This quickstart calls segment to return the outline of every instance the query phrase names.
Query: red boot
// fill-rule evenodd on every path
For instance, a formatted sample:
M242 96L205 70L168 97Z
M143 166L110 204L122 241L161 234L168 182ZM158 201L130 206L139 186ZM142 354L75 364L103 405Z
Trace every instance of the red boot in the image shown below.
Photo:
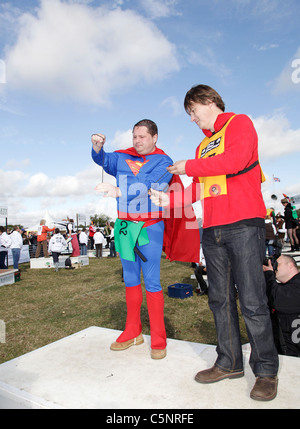
M143 298L142 290L140 285L132 287L126 287L126 295L127 315L125 329L124 331L111 346L111 350L124 350L133 345L138 345L144 342L143 338L141 334L142 330L142 326L140 316L140 311Z
M149 317L150 321L151 345L152 352L151 353L151 357L154 359L160 359L166 357L166 334L164 320L164 302L163 291L155 292L150 292L146 291L147 304Z

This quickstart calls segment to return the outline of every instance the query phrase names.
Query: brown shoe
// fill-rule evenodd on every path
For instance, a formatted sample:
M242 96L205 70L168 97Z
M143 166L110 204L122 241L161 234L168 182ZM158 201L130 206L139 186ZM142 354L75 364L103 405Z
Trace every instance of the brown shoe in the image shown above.
M166 348L164 349L151 349L151 358L154 359L162 359L166 357L167 351L166 353Z
M250 397L255 400L262 401L268 401L272 400L276 397L277 393L278 378L276 377L257 377L256 382L250 394Z
M213 367L202 371L198 372L195 377L195 380L200 383L212 383L228 378L232 379L237 378L244 376L244 371L233 372L225 371L221 370L221 369L214 365Z
M125 350L134 345L139 345L143 343L144 341L142 334L142 332L139 336L133 339L123 342L115 342L111 344L110 349L114 351L120 351Z

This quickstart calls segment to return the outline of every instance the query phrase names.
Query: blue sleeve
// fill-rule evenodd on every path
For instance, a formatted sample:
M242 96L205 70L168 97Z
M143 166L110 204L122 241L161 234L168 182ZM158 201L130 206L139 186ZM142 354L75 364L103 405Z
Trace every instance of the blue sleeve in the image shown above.
M105 172L115 177L117 176L117 157L116 153L112 152L113 153L106 153L103 149L102 147L101 151L97 154L92 147L92 158L96 164L97 164L103 168Z

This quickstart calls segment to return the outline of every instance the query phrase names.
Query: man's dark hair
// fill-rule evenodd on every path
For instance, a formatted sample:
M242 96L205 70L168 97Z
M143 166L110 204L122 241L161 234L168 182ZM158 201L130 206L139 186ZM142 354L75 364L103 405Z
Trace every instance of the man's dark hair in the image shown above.
M224 113L225 109L225 104L220 95L212 88L206 85L201 85L196 86L192 87L187 93L185 97L184 104L185 109L188 114L190 114L190 108L192 103L199 103L205 105L209 104L209 102L214 102Z
M133 129L133 131L135 127L140 127L145 126L148 130L149 134L153 137L154 135L158 135L158 128L156 124L156 123L151 120L147 119L142 119L144 120L140 120L139 122L134 125Z

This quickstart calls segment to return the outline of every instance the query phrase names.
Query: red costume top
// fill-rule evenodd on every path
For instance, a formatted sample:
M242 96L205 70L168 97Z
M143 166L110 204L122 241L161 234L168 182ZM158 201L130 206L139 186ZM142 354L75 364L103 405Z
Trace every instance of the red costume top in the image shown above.
M223 113L218 116L214 125L215 133L207 130L202 130L207 137L198 146L195 159L186 161L186 174L194 178L192 186L191 199L193 203L198 199L196 195L196 187L202 177L210 177L215 178L216 186L206 189L206 196L203 200L203 228L230 224L241 221L255 222L259 219L265 219L266 210L261 191L261 168L257 163L258 159L258 137L252 122L247 115L234 115L234 113ZM232 117L222 137L224 146L222 153L211 154L214 156L209 156L208 150L220 143L215 137ZM227 189L225 193L218 192L218 181L220 175L225 175ZM210 147L207 146L207 138L209 138ZM202 145L206 142L204 151ZM176 206L176 201L171 204Z
M48 228L47 226L43 225L39 225L38 230L38 232L37 241L40 242L47 240L47 233L55 230L55 228Z

